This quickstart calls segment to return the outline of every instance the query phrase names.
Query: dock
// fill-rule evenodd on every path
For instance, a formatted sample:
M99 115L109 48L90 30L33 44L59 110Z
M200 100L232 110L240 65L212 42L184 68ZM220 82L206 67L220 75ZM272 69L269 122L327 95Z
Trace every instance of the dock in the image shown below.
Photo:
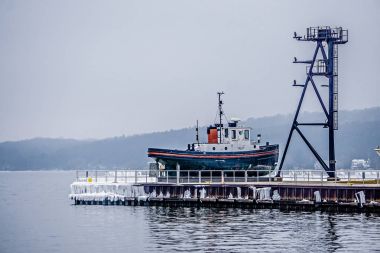
M196 129L196 143L189 144L186 151L148 148L148 156L155 159L156 164L155 169L148 170L86 171L77 171L76 181L72 184L70 197L76 205L126 205L190 207L228 207L258 209L265 208L287 210L343 212L357 212L380 213L380 170L336 170L334 131L338 130L338 46L348 43L348 30L339 27L333 28L327 26L308 28L305 36L300 36L294 33L294 38L298 41L315 43L315 49L311 60L299 60L295 57L293 63L307 64L305 82L298 84L294 79L293 86L302 88L302 92L279 166L276 171L272 171L276 166L279 150L278 145L260 145L260 133L256 142L250 142L250 128L237 128L237 121L227 122L229 127L223 127L222 120L223 113L221 96L224 92L218 92L219 122L207 129L208 143L199 144L198 125ZM283 167L287 152L293 133L298 133L303 141L315 157L322 170L287 170ZM322 107L326 119L321 122L301 122L298 117L308 86L313 87L313 91ZM301 128L318 126L328 129L328 163L324 160L304 134ZM328 98L329 103L325 104L313 79L314 76L327 77L329 85ZM245 142L248 148L243 153L232 148L231 142ZM182 170L196 167L199 170ZM236 138L236 130L242 138ZM247 162L241 160L253 158ZM164 166L159 166L160 160ZM229 170L238 168L241 170Z
M270 175L262 177L252 176L246 171L202 171L181 171L180 173L154 172L146 170L118 170L116 171L77 171L77 177L71 185L71 192L69 196L75 205L109 205L142 206L198 207L225 207L259 209L267 208L272 209L303 211L351 212L380 213L380 176L378 170L367 171L337 170L335 181L328 178L326 172L314 170L283 171L280 179Z

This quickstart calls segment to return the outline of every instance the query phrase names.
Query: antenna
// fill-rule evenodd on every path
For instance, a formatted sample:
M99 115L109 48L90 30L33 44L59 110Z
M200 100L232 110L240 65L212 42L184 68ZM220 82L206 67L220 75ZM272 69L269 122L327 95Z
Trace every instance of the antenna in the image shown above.
M306 69L306 79L303 85L297 84L295 80L292 86L297 86L302 87L302 92L289 134L278 172L276 177L280 177L280 173L284 162L293 132L296 131L314 155L320 164L326 171L330 178L336 177L335 168L335 158L334 131L338 129L338 45L348 43L348 31L339 27L333 28L326 26L324 27L313 27L307 28L306 36L302 37L294 33L294 38L299 41L307 41L316 43L316 47L313 54L312 60L300 61L295 57L293 63L303 63L308 65ZM306 90L311 85L318 99L326 117L326 122L310 123L302 123L297 120ZM329 162L327 165L322 158L314 148L302 132L300 126L322 126L328 129L329 151ZM328 108L324 103L313 78L315 76L327 77L329 85L322 85L322 87L328 87L329 91L328 98ZM322 59L317 59L319 51L322 55ZM324 47L324 43L328 44L327 51Z
M218 101L219 117L219 143L223 142L222 141L222 118L223 112L222 108L223 102L221 99L221 97L224 93L222 90L221 92L217 92L218 96Z

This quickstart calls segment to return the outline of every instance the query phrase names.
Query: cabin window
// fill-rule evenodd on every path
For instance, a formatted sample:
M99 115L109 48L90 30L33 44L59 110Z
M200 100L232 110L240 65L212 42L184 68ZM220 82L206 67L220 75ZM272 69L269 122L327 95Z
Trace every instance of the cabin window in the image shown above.
M225 129L225 138L228 138L228 129Z
M214 147L211 149L215 150L215 147Z
M227 150L227 147L226 147L223 149Z
M244 133L244 138L247 140L249 140L250 136L249 138L249 130L245 130Z
M239 135L242 135L243 133L243 131L241 129L239 132Z
M236 139L236 130L233 130L231 131L232 139Z

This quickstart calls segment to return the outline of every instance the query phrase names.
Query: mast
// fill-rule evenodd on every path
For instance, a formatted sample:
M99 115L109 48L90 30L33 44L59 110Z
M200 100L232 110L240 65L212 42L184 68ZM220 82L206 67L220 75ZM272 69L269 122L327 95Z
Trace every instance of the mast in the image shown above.
M198 121L197 119L196 128L196 141L199 146L199 130Z
M222 108L223 100L222 102L221 97L224 93L222 90L221 92L217 92L218 96L218 101L219 117L219 143L223 142L222 141L222 118L223 112Z

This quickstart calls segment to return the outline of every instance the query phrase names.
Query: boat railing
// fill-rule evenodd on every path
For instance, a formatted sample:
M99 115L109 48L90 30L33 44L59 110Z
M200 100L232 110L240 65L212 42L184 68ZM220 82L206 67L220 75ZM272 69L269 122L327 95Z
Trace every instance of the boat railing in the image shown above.
M321 184L330 183L345 184L380 184L380 170L357 170L345 169L335 171L335 177L331 178L324 170L282 170L278 179L276 176L276 171L268 170L259 170L255 171L245 170L192 170L168 171L146 170L76 170L76 182L104 183L117 183L140 184L148 183L167 184L217 184L232 183L241 184L258 183L273 182Z

